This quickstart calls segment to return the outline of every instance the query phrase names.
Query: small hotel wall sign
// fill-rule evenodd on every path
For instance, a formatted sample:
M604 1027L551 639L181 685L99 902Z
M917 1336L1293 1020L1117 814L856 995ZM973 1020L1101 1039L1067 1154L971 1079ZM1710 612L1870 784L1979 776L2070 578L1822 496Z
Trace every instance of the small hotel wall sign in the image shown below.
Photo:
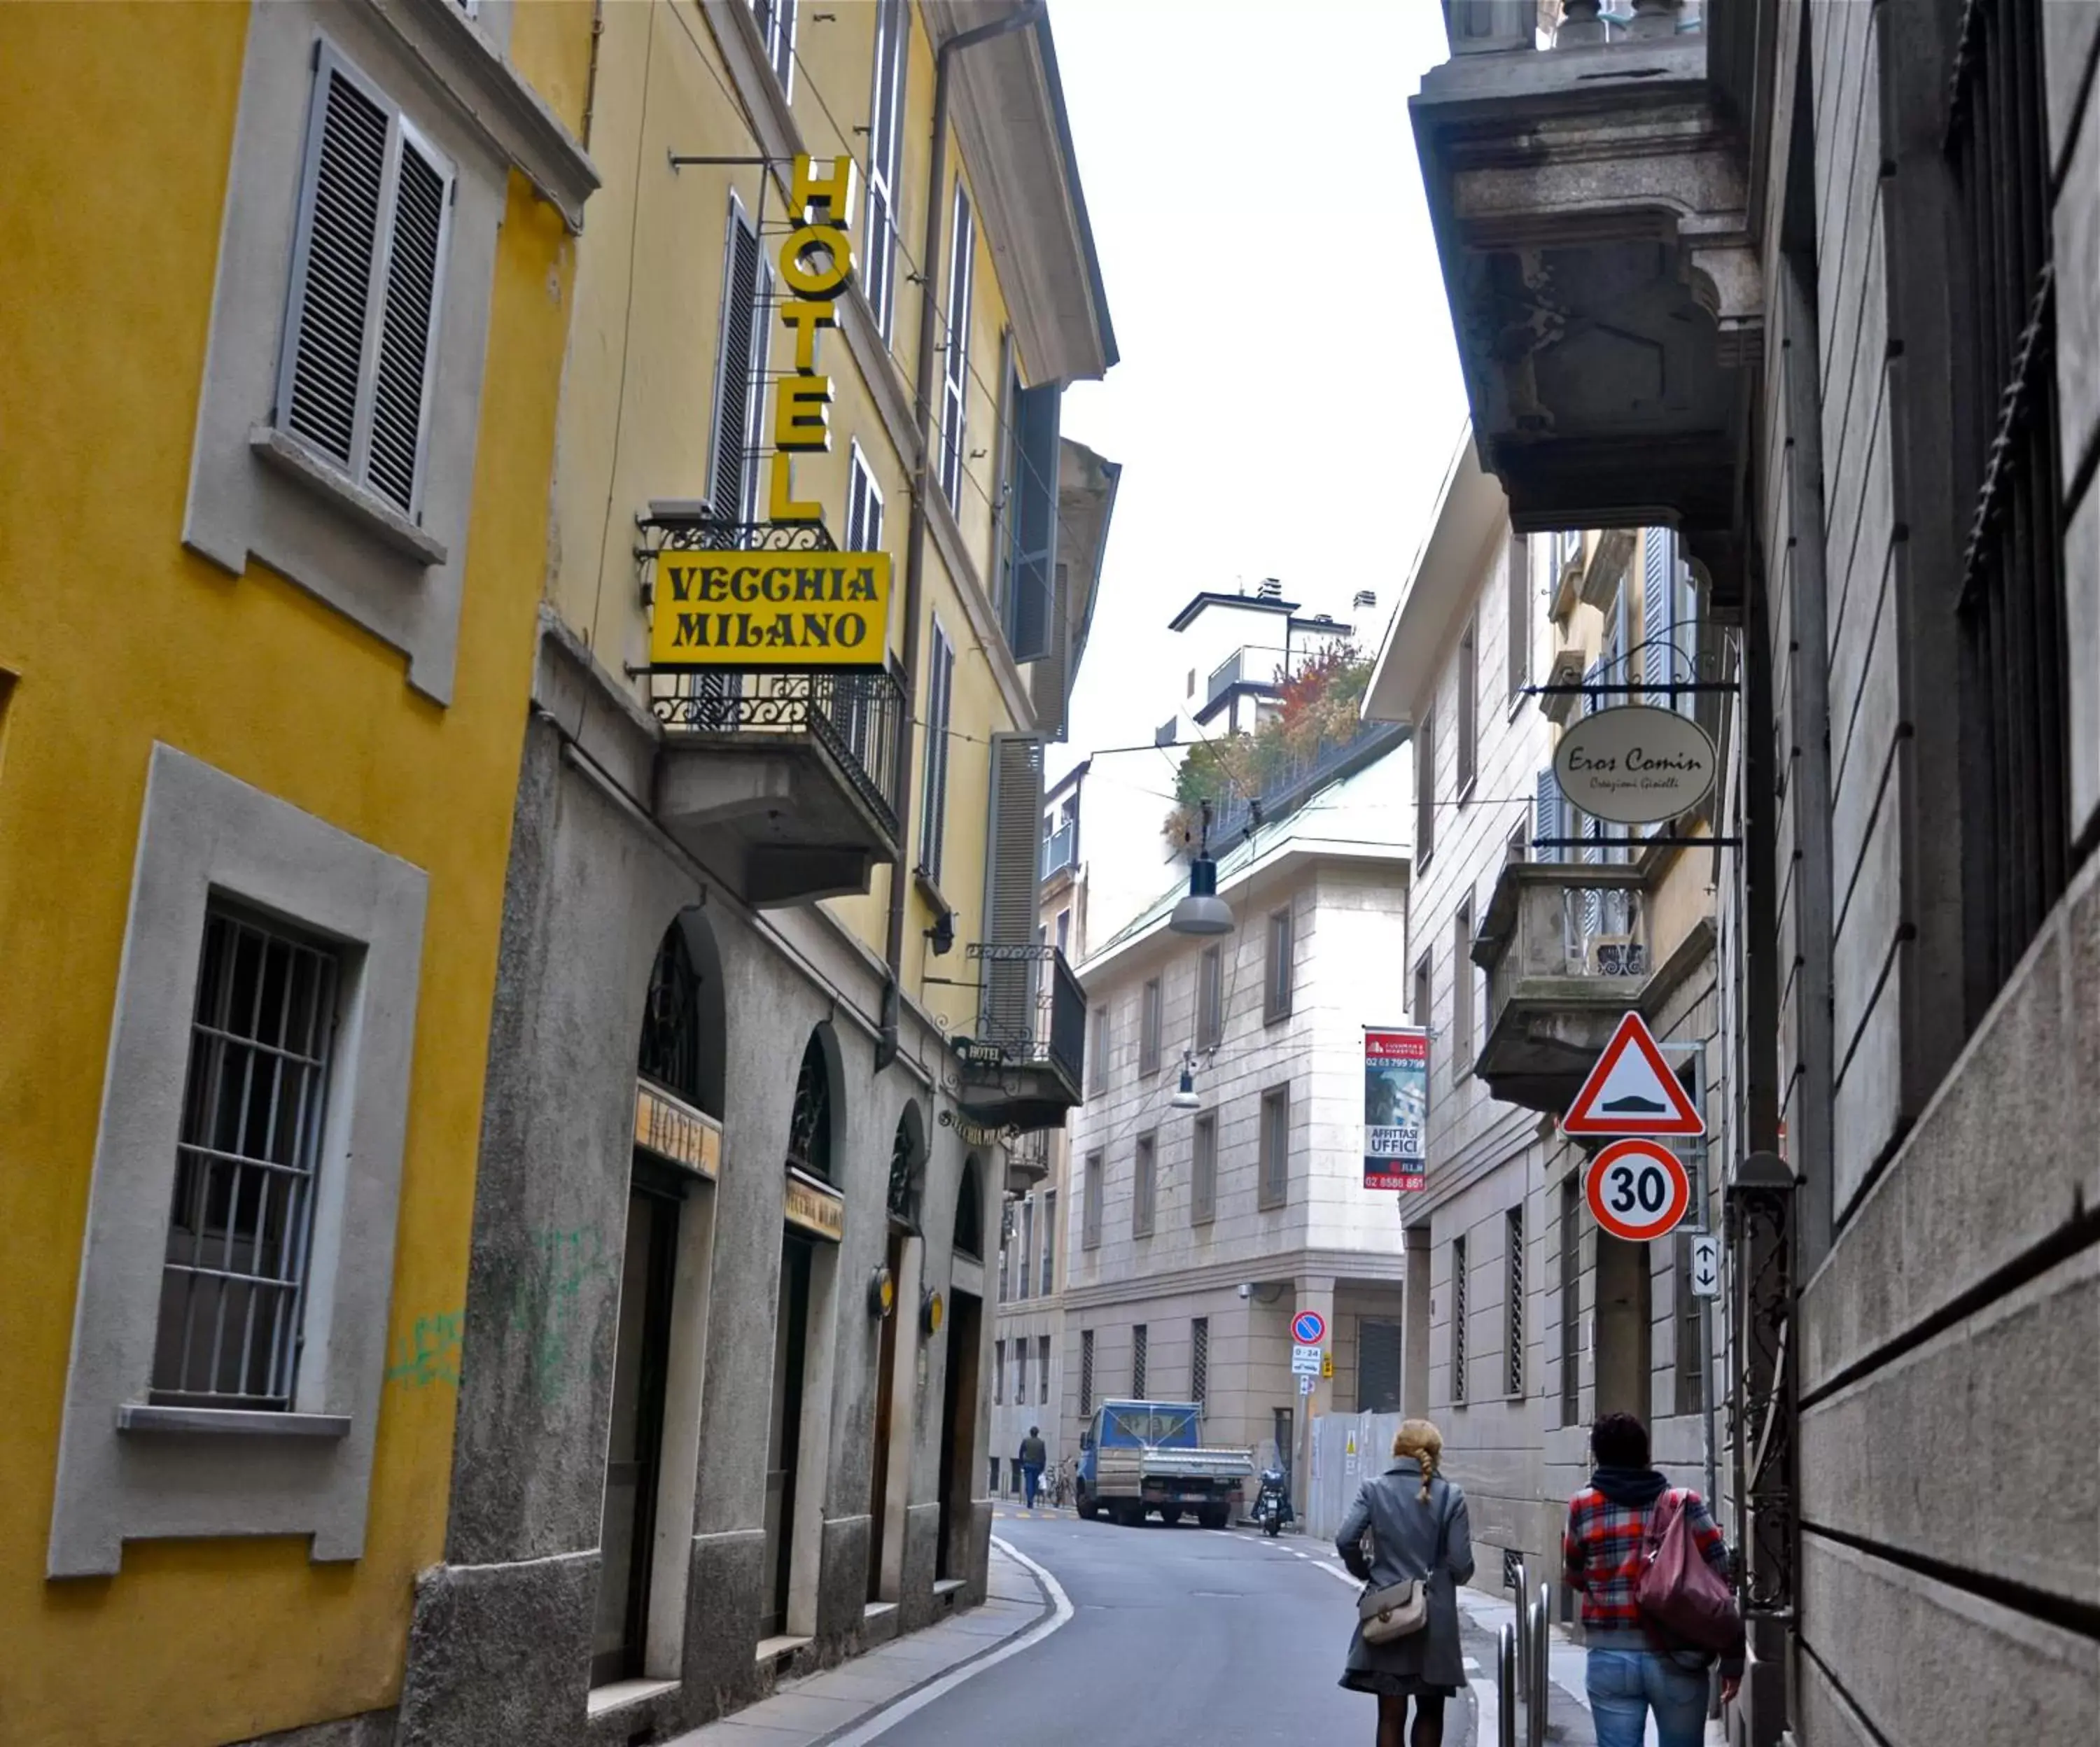
M1597 819L1626 826L1670 821L1698 805L1714 786L1718 762L1713 741L1696 722L1677 712L1650 705L1628 705L1606 709L1577 720L1562 735L1554 753L1554 770L1567 801Z
M788 1223L826 1241L838 1242L843 1236L843 1198L840 1192L789 1167L785 1181L784 1215Z
M719 1177L722 1131L716 1120L645 1080L638 1079L634 1115L634 1145L665 1160L713 1180Z

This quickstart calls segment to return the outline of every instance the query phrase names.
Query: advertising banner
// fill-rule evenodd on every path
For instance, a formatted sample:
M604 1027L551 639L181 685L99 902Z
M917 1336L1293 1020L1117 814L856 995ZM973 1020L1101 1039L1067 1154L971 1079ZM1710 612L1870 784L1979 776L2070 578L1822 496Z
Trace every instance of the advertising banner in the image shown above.
M1364 1182L1365 1188L1417 1192L1427 1189L1425 1146L1428 1070L1428 1034L1425 1030L1409 1028L1366 1029L1365 1032L1365 1127Z

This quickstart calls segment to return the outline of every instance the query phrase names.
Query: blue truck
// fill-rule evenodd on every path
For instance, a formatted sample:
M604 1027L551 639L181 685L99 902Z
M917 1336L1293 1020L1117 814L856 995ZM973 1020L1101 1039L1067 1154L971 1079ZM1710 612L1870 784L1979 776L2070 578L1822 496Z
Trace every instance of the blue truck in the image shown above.
M1189 1403L1113 1400L1099 1404L1082 1439L1075 1498L1081 1518L1101 1517L1127 1526L1138 1525L1155 1511L1170 1527L1189 1515L1206 1528L1226 1528L1242 1504L1242 1485L1255 1471L1251 1449L1204 1446L1199 1435L1201 1406Z

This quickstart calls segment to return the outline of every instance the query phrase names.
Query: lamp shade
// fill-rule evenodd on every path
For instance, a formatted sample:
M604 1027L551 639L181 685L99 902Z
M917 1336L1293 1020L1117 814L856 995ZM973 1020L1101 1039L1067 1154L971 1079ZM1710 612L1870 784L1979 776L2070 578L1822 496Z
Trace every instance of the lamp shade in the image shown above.
M1180 1073L1178 1087L1170 1101L1170 1107L1177 1110L1194 1110L1200 1107L1200 1101L1193 1087L1192 1070L1185 1064Z
M1234 924L1230 908L1216 894L1216 864L1208 855L1198 855L1190 862L1189 893L1176 903L1168 922L1169 931L1185 935L1213 936L1230 933Z

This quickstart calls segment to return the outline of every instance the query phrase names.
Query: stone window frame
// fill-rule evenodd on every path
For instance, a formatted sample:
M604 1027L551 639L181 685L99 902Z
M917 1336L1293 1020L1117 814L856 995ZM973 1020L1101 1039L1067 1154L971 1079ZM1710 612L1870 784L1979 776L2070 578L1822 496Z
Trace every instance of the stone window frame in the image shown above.
M47 1557L51 1577L116 1574L127 1539L267 1535L309 1535L316 1562L361 1557L383 1374L428 883L423 871L177 749L157 743L151 757L107 1062L79 1277ZM320 1149L301 1364L290 1412L150 1408L162 1269L206 906L215 896L280 916L335 943L342 953L332 1091Z
M504 57L511 16L508 0L488 0L470 15L451 0L405 0L386 7L280 0L250 10L182 531L184 545L237 578L256 560L318 598L407 657L408 682L441 704L452 701L498 236L514 164L559 209L572 230L598 174L581 147ZM393 105L455 170L427 404L426 448L417 517L411 519L274 424L318 60L323 44Z

